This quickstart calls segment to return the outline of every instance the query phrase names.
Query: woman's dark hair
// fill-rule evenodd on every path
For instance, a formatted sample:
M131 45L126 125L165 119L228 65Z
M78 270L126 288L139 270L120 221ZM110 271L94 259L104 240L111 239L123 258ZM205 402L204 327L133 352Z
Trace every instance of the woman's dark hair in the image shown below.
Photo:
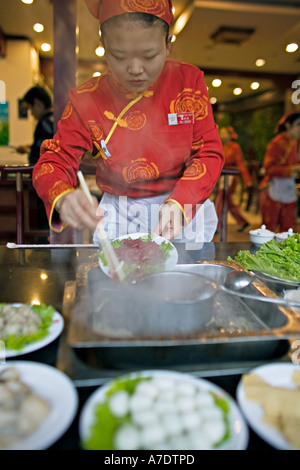
M290 113L280 121L277 127L277 132L282 132L286 130L286 124L288 123L291 125L298 119L300 118L300 113L298 112L294 112Z
M25 94L22 100L23 102L27 103L32 106L34 104L34 100L37 99L43 103L46 109L51 108L52 104L52 101L50 96L45 89L40 86L35 86L31 88L30 88Z
M140 22L149 27L153 26L155 24L160 24L165 32L166 36L166 40L168 41L170 30L168 23L162 19L154 15L146 13L133 12L131 13L127 13L113 17L105 21L100 27L102 36L105 36L105 31L106 27L113 24L117 24L121 21L125 19L131 22Z

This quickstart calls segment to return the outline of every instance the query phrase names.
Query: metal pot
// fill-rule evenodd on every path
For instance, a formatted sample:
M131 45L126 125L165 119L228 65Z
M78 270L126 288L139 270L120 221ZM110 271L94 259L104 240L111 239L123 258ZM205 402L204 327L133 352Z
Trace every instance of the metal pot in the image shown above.
M211 318L214 302L214 297L219 287L214 281L207 277L193 273L170 271L151 274L138 284L123 286L116 291L101 293L102 307L98 312L94 305L90 310L93 314L93 330L109 336L133 338L162 337L180 337L205 331L206 326Z

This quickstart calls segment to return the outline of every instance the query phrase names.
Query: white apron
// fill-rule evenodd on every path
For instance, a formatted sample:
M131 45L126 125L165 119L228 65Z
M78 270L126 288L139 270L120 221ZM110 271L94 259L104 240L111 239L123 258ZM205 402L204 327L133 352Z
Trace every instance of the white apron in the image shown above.
M288 204L296 201L297 199L295 179L293 177L279 178L274 177L270 179L268 189L268 193L271 199L278 202Z
M103 221L105 229L110 239L114 239L127 234L139 232L142 233L151 233L158 223L160 209L163 203L168 197L166 194L147 198L135 199L125 196L115 196L104 192L99 205L106 212ZM204 204L200 205L198 210L189 225L180 231L182 232L174 239L174 242L197 243L210 242L214 236L217 226L218 220L214 205L209 199ZM94 242L99 243L96 233L94 233Z

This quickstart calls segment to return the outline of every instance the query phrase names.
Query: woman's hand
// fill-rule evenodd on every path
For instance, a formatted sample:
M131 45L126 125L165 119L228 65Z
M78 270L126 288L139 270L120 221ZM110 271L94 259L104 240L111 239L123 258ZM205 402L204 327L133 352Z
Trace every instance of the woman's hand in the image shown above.
M81 189L77 189L73 192L67 193L58 200L56 204L56 208L60 215L61 221L71 227L80 230L86 228L94 231L98 223L104 217L104 211L98 208L98 199L93 195L93 205Z
M171 202L166 202L162 207L159 213L159 223L154 229L152 233L153 237L161 236L169 240L174 239L180 232L183 226L183 215L181 210L179 206L175 203Z

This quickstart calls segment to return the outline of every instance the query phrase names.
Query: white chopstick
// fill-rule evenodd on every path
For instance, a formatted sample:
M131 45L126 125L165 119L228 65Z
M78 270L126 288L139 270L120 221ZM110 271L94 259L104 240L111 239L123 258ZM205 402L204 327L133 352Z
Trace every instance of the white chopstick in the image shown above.
M19 244L8 242L6 245L7 248L12 249L32 249L45 248L49 249L54 248L99 248L98 245L94 244Z
M80 171L78 171L77 175L82 189L85 194L91 203L93 206L94 204L93 199L91 194L89 190L85 180L82 172Z
M122 267L123 263L119 261L116 255L105 231L102 222L99 222L96 229L96 232L99 238L101 246L107 262L111 273L116 272L120 281L123 281L125 277ZM82 189L85 194L88 198L92 205L94 204L92 196L85 181L84 177L81 171L78 171L77 175Z

